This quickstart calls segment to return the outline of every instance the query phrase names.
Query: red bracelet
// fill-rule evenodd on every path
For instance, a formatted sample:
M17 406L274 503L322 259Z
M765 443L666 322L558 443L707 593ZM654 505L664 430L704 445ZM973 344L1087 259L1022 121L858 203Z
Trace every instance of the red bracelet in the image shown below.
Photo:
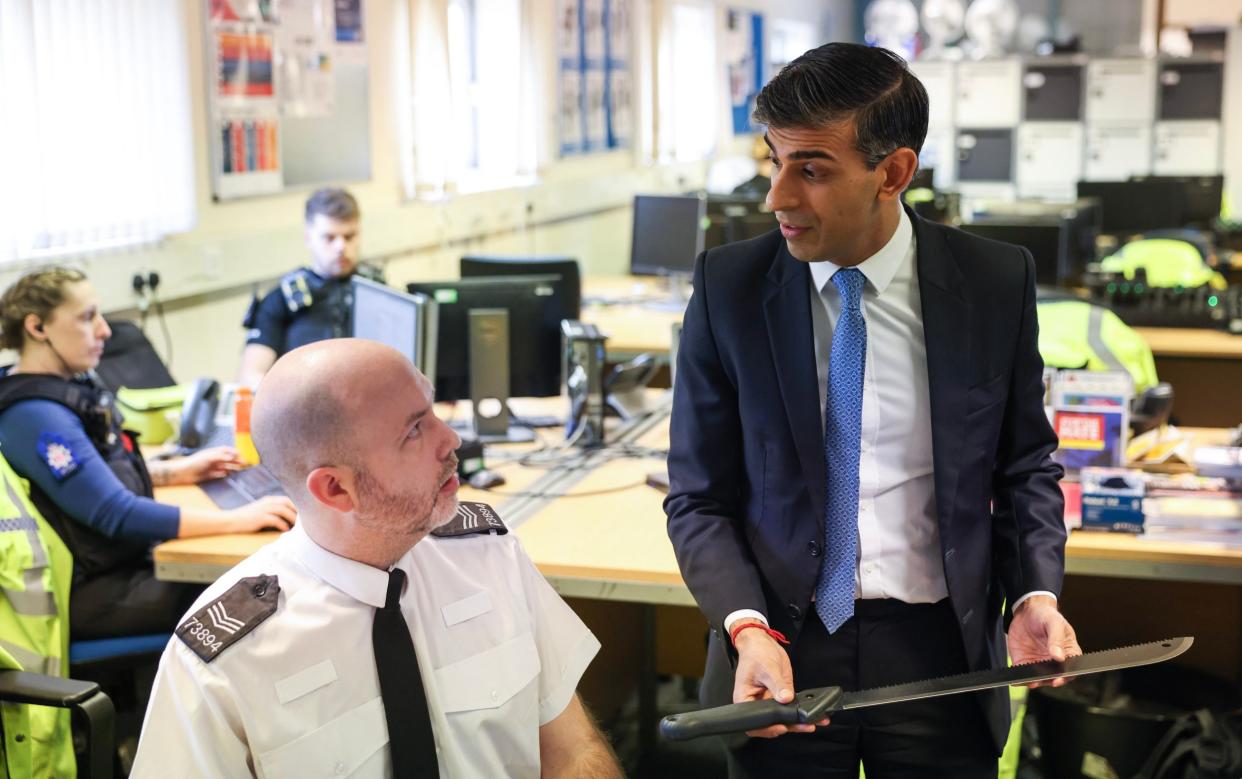
M748 628L753 628L760 629L772 637L780 643L784 645L790 645L788 639L780 632L773 629L768 626L758 622L747 622L736 625L730 632L730 641L736 647L736 637L742 631Z

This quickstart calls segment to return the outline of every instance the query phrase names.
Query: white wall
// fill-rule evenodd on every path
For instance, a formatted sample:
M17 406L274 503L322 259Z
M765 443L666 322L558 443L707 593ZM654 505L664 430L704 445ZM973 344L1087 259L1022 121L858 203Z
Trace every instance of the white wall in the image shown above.
M398 25L392 0L366 0L365 20L370 62L372 176L367 182L341 182L357 196L362 210L362 257L384 261L390 283L457 277L457 258L465 251L563 253L578 256L588 275L623 274L629 264L630 202L635 192L684 190L701 186L708 161L677 166L637 164L631 152L615 152L556 162L545 171L540 184L528 188L464 196L435 203L402 202L396 112L404 105L393 77ZM244 337L240 322L254 288L267 288L276 277L305 261L301 213L307 190L221 203L212 201L207 147L206 76L204 72L205 0L182 0L188 39L199 222L192 231L169 237L156 246L73 260L86 267L108 311L127 311L136 301L129 282L135 272L158 271L174 349L172 371L182 381L201 375L232 378ZM848 12L849 0L819 0L815 2L739 0L736 5L754 7L775 15L808 20L848 36L847 25L832 26L834 18ZM6 286L32 265L26 264L0 271L0 287ZM159 350L165 348L157 325L147 331ZM550 131L555 115L554 106L548 113Z

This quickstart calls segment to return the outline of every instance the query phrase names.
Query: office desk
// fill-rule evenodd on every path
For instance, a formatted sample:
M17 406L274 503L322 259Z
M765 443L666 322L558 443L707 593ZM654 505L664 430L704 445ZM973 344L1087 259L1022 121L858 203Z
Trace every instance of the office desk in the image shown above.
M653 277L620 276L584 279L582 320L597 325L608 336L607 349L610 359L625 359L641 353L649 353L666 359L670 351L672 327L681 322L684 306L679 309L672 303L674 296L669 290L667 281ZM591 301L605 300L606 305Z
M1242 394L1235 390L1242 385L1242 337L1216 330L1169 328L1135 328L1152 348L1158 376L1173 385L1175 392L1174 414L1183 425L1225 427L1242 424Z
M1235 680L1242 671L1242 550L1199 544L1173 543L1120 534L1074 531L1066 545L1066 581L1061 603L1086 647L1100 647L1145 641L1172 635L1196 634L1197 646L1186 662ZM694 606L683 583L666 533L661 494L643 483L647 472L663 467L659 460L613 460L581 474L581 480L563 486L565 497L533 503L526 496L541 473L511 463L497 466L510 482L492 494L463 488L462 498L490 502L507 519L510 507L523 502L516 531L539 569L563 596L596 600L674 606ZM268 533L245 536L220 536L168 541L154 549L158 578L207 582L278 535ZM680 609L679 643L683 643L678 669L702 668L701 618ZM158 498L184 505L203 504L207 498L194 486L159 489ZM665 420L634 440L640 444L659 448L667 443L667 424ZM1193 431L1198 442L1210 442L1225 435L1224 431Z

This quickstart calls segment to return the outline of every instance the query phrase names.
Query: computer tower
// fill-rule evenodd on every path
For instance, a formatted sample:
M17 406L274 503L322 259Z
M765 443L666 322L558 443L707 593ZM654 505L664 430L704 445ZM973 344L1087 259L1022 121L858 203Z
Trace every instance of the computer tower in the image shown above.
M965 197L1012 197L1014 193L1014 128L959 128L956 136L958 189Z
M1083 168L1084 181L1123 181L1133 176L1150 174L1152 170L1152 127L1148 124L1113 124L1099 125L1087 124L1086 129L1086 139Z
M1019 197L1053 200L1074 200L1077 182L1082 177L1084 137L1084 126L1078 122L1024 122L1018 129L1016 180Z
M962 62L957 67L956 84L957 98L954 123L959 127L986 128L1011 128L1017 125L1021 118L1021 87L1022 63L1016 58L973 62Z
M1083 117L1084 68L1082 62L1063 62L1059 63L1028 63L1025 67L1022 79L1023 91L1023 114L1025 122L1081 122Z
M1087 65L1085 100L1085 119L1089 125L1104 124L1149 124L1156 119L1156 61L1148 59L1095 59Z
M929 131L934 128L948 129L953 127L955 122L954 110L956 105L955 68L954 63L941 61L915 61L910 64L910 69L918 78L927 92L929 101Z
M1223 59L1218 55L1207 59L1186 59L1161 61L1159 65L1159 119L1163 121L1174 120L1220 120L1222 113L1224 78Z
M1155 126L1155 139L1152 170L1155 175L1170 176L1209 176L1221 172L1222 163L1221 144L1221 122L1216 120L1175 120L1157 122Z

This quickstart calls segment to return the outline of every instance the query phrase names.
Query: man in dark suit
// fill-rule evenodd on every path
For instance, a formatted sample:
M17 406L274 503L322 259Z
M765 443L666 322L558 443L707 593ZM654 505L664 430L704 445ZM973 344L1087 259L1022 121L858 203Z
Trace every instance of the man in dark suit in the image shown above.
M738 701L769 697L788 702L796 689L832 684L861 689L1005 665L1007 646L1014 663L1079 654L1074 632L1055 606L1063 578L1065 534L1059 468L1049 457L1057 442L1042 409L1042 364L1037 348L1034 266L1028 251L920 220L900 206L927 129L927 93L900 58L882 49L835 42L808 52L786 67L757 97L756 121L766 126L775 170L768 200L781 230L700 256L679 349L669 460L668 527L684 578L713 628L703 696L709 706ZM993 776L1010 721L1005 689L840 713L826 726L774 726L730 747L732 768L744 775L855 776L861 759L869 776Z

